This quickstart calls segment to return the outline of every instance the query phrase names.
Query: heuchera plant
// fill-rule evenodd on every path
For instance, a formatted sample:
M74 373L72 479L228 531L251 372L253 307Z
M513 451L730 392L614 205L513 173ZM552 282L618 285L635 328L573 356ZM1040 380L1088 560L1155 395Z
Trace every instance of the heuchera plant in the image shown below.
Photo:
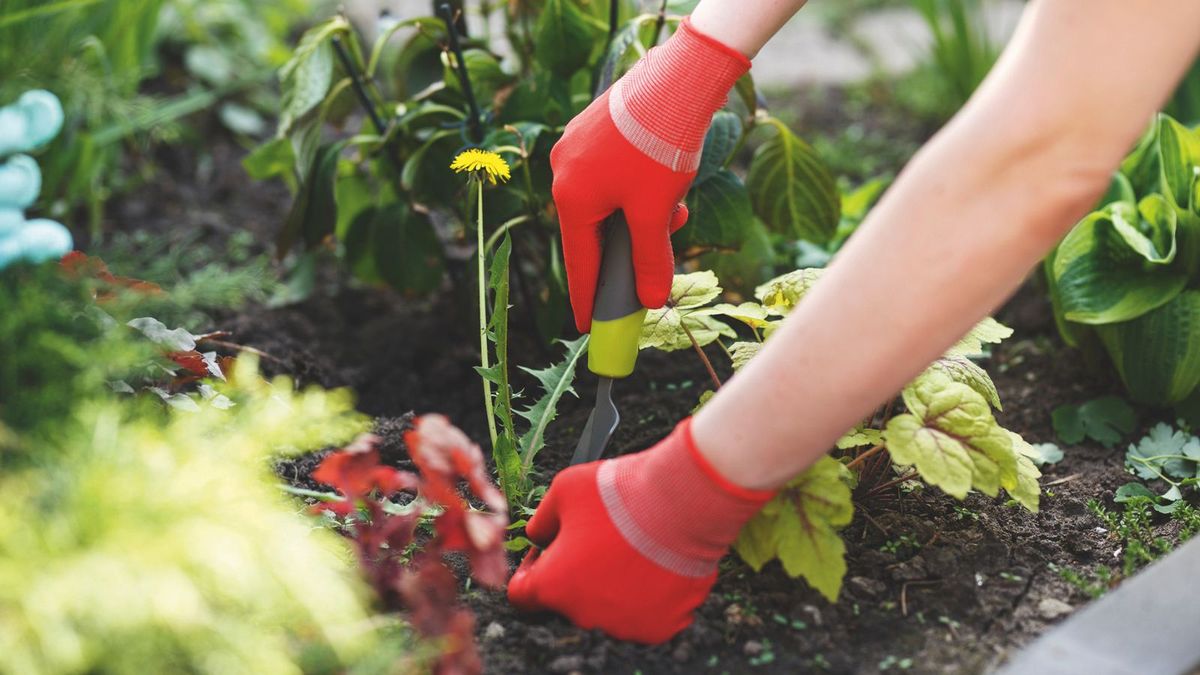
M791 576L800 576L832 602L837 598L846 569L845 547L837 531L852 521L855 503L895 494L897 486L920 479L961 500L973 489L993 497L1003 488L1015 502L1036 513L1040 492L1037 465L1041 455L1018 435L998 425L990 409L1002 407L992 378L970 358L984 354L985 345L999 343L1013 331L988 317L900 392L905 413L892 401L839 439L836 450L789 483L745 528L733 548L756 570L777 557ZM710 304L722 293L716 276L709 270L676 276L667 306L647 313L640 345L669 351L691 347L700 355L717 387L720 383L702 348L715 342L727 353L735 370L744 366L822 275L822 269L800 269L770 280L755 290L756 302ZM755 339L725 345L719 338L737 339L729 319L745 324ZM701 405L712 393L703 394Z
M472 579L490 588L502 588L509 571L502 542L507 524L507 502L488 478L480 449L441 415L424 415L404 437L412 459L419 469L419 475L380 465L376 436L364 434L344 449L329 455L313 473L313 479L337 489L345 499L316 505L315 511L327 511L345 520L366 577L388 609L408 609L414 629L425 638L438 641L442 650L433 671L437 673L481 673L482 664L473 640L474 618L470 611L456 604L457 580L442 559L446 553L461 552L469 559ZM472 495L486 506L486 511L472 509L457 491L458 481L465 480ZM402 492L416 493L416 499L400 508L390 499ZM431 519L434 535L426 539L419 536L419 524Z

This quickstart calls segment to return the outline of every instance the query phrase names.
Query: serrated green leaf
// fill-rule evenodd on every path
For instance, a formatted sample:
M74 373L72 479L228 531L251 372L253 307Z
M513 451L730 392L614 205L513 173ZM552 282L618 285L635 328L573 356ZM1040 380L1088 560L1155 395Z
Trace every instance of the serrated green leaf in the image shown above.
M771 314L780 315L786 315L810 290L823 273L824 269L816 268L807 268L793 271L770 280L759 286L755 290L755 296Z
M739 370L743 367L758 353L762 346L762 343L756 342L739 341L732 344L729 349L731 358L732 366L735 371Z
M1078 405L1061 405L1052 412L1052 422L1059 439L1068 444L1077 444L1089 437L1107 447L1111 447L1120 441L1122 437L1132 431L1136 423L1136 415L1132 407L1118 396L1106 396Z
M986 371L968 358L960 355L949 354L939 359L929 366L926 372L939 372L953 380L967 385L980 394L997 410L1003 410L996 386Z
M700 411L717 392L710 390L705 390L700 396L697 403L692 409L690 414L694 415Z
M778 133L757 149L751 162L746 181L756 214L773 231L795 238L824 243L832 237L840 218L840 200L833 178L813 149L777 120L771 120Z
M761 570L764 565L777 557L778 553L778 542L776 534L778 527L778 516L774 514L768 514L765 509L744 525L732 547L741 559L757 572Z
M1152 405L1172 404L1183 400L1200 385L1200 291L1188 290L1177 295L1164 305L1129 321L1095 327L1132 399Z
M1189 271L1183 263L1176 264L1178 215L1162 195L1153 194L1146 197L1136 206L1126 202L1115 202L1088 216L1072 229L1056 250L1052 272L1063 314L1069 320L1086 324L1106 324L1133 319L1168 302L1182 290L1187 282Z
M497 438L493 453L493 459L496 465L499 482L503 492L507 495L521 495L527 490L528 482L528 474L522 470L522 464L516 448L513 446L511 438L504 434L499 434Z
M1042 475L1035 458L1040 457L1040 453L1019 435L1011 431L1007 431L1012 442L1012 446L1016 454L1016 486L1005 488L1012 498L1030 511L1035 513L1039 511L1040 493L1040 487L1038 480Z
M985 353L985 344L998 344L1012 335L1014 331L991 317L987 317L975 326L953 346L947 351L947 355L958 356L977 356Z
M572 385L575 376L577 363L587 349L589 336L585 334L572 341L559 341L566 347L563 360L546 368L537 370L521 368L538 379L544 393L527 409L513 411L530 422L530 429L520 437L519 448L523 469L527 473L532 467L534 458L545 445L545 432L549 425L557 417L557 406L562 397L568 393L576 395Z
M644 320L639 345L640 349L653 348L668 351L690 348L692 344L688 332L701 347L710 344L721 336L737 338L732 328L711 316L695 311L714 299L722 292L716 277L710 270L688 274L675 276L667 303L661 308L648 311Z
M1016 456L1009 433L997 424L985 399L967 385L955 382L941 373L928 373L903 390L903 398L909 412L890 419L885 432L885 441L893 459L897 464L914 466L925 481L961 500L971 488L992 496L996 495L1000 487L1016 490L1018 483Z
M840 463L828 457L822 457L816 464L788 484L780 494L784 501L777 517L778 555L787 573L792 576L801 576L815 589L831 602L836 602L846 570L845 546L837 531L851 522L853 515L851 491L847 483L847 469Z
M727 163L742 134L743 126L739 117L731 112L722 109L716 113L708 130L703 147L700 164L692 187L699 185L716 175Z
M883 432L860 424L845 434L837 440L836 445L837 449L846 449L865 446L874 446L883 443Z

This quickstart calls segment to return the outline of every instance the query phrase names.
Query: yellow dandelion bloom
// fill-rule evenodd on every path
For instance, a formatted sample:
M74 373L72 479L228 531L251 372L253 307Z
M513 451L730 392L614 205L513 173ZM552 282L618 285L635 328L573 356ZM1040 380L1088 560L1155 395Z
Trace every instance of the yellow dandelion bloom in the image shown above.
M458 173L471 172L478 174L481 178L485 176L492 184L496 184L498 178L502 181L507 181L511 177L509 164L498 154L493 152L473 148L460 153L451 163L450 168Z

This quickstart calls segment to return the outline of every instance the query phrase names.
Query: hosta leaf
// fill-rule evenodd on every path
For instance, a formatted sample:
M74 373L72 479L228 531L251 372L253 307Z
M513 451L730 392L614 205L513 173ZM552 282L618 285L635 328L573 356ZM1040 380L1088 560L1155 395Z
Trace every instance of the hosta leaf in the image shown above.
M1163 177L1162 192L1172 199L1174 204L1183 209L1193 208L1191 201L1192 186L1195 180L1195 168L1200 162L1200 135L1176 121L1169 116L1160 114L1158 118L1158 145Z
M1145 197L1136 207L1126 202L1116 202L1088 216L1072 229L1056 250L1052 272L1063 314L1069 320L1087 324L1105 324L1132 319L1166 303L1178 294L1187 283L1187 270L1183 264L1172 264L1176 256L1176 234L1178 219L1175 211L1160 194Z
M909 412L892 418L887 425L885 439L893 460L902 465L913 465L925 481L962 500L972 487L992 497L1000 488L1013 489L1017 487L1017 462L1009 434L997 424L985 399L967 385L955 382L939 372L924 375L904 390L903 397Z
M735 249L745 238L753 226L753 214L748 193L740 178L728 169L720 168L708 180L694 185L687 197L689 216L687 225L676 232L672 238L673 244L678 250L694 246L711 246Z
M832 237L840 218L840 200L833 178L813 149L781 123L775 122L777 134L758 149L753 157L747 177L747 184L756 215L773 231L795 238L824 243Z
M732 367L736 371L744 366L758 353L762 346L762 343L756 342L739 341L732 344L729 349L731 357Z
M721 110L716 113L708 130L703 147L700 164L692 187L702 184L725 167L742 134L743 126L739 117L732 112Z
M756 288L755 296L770 313L778 315L786 315L812 287L825 270L818 268L808 268L793 271L770 280Z
M1146 131L1139 140L1135 148L1122 162L1120 166L1121 173L1128 178L1134 194L1139 195L1144 195L1159 191L1161 184L1161 167L1158 135L1160 126L1159 121L1155 119L1148 127Z
M692 345L688 332L701 347L711 343L721 336L736 338L736 334L732 328L713 317L696 310L715 299L722 291L713 272L704 271L675 276L667 302L662 308L648 311L645 318L638 348L657 348L664 351L671 351L688 348Z
M985 351L984 344L998 344L1012 335L1014 331L989 316L975 326L962 338L946 352L948 356L971 356L982 355Z
M994 407L999 410L1003 409L995 384L983 368L964 356L949 354L937 360L925 372L936 372L944 374L953 380L967 385L980 394Z
M1087 437L1097 441L1106 447L1111 447L1132 431L1136 424L1136 414L1132 407L1118 396L1106 396L1086 402L1080 405L1062 405L1052 411L1052 424L1059 439L1068 444L1076 444L1081 442Z
M1200 291L1189 290L1180 293L1164 305L1130 321L1096 327L1102 341L1131 396L1138 401L1154 405L1177 403L1186 398L1200 383Z
M879 430L859 425L854 428L837 440L836 445L837 449L847 449L865 446L874 446L883 442L883 432Z
M831 602L836 601L846 569L845 546L837 531L851 522L853 511L847 470L840 462L823 456L818 462L792 481L753 519L742 530L733 547L745 561L757 570L770 560L778 556L788 575L801 577Z

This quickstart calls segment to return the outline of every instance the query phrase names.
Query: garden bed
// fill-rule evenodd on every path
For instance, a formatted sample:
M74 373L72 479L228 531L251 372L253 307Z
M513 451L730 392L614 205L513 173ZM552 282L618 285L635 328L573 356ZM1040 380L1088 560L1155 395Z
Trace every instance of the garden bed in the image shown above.
M839 603L831 604L773 563L757 575L733 556L723 562L719 581L691 627L664 646L649 647L609 640L597 631L582 631L557 616L525 616L512 610L501 593L468 588L463 597L477 615L477 634L488 672L688 672L795 672L826 669L830 672L980 672L1028 642L1089 598L1050 567L1083 571L1098 562L1116 564L1119 545L1085 506L1089 499L1107 500L1127 479L1120 450L1089 444L1066 448L1063 462L1044 468L1042 508L1039 515L975 493L961 503L932 488L862 505L845 534L849 572ZM445 413L477 441L486 439L471 306L446 293L425 299L406 298L392 291L339 285L336 292L317 291L300 303L272 309L257 306L217 318L217 328L232 331L235 341L264 351L266 371L295 375L301 382L354 389L359 409L377 418L385 462L406 463L401 433L409 411ZM1065 348L1057 338L1041 293L1030 285L997 316L1017 331L987 364L1007 409L998 420L1033 443L1055 440L1049 412L1060 404L1081 402L1119 389L1113 377L1089 377L1078 353ZM180 218L218 241L245 227L265 239L286 208L286 193L276 187L255 186L257 199L248 200L235 151L214 147L212 179L164 174L148 201L136 196L114 205L116 216L178 233ZM690 353L643 353L637 372L614 391L624 416L609 453L637 452L663 437L695 404L706 383L706 374ZM575 387L582 398L565 398L539 459L544 481L566 465L590 407L595 380L582 369ZM530 342L533 332L514 325L513 362L541 367L553 359L553 352ZM311 487L306 474L317 463L311 458L288 465L283 472L294 483Z

